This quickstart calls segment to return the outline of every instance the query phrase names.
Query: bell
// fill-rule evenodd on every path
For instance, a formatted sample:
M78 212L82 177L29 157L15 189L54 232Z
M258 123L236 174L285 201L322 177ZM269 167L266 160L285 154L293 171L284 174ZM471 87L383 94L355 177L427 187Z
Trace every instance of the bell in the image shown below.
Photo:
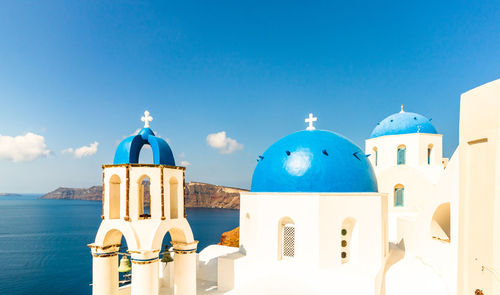
M131 265L129 260L126 255L123 255L120 261L120 266L119 264L118 271L121 273L126 273L131 271Z
M174 260L171 255L169 251L167 250L164 254L161 260L161 262L167 263L170 262L174 261Z

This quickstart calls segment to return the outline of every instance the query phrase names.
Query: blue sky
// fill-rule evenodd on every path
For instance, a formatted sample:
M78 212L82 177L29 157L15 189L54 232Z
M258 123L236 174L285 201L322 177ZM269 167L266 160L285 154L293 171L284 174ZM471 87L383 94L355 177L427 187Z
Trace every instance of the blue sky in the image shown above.
M459 94L500 77L500 1L397 1L389 2L359 1L157 1L20 1L0 1L0 137L5 147L0 149L0 192L47 192L60 186L81 187L99 184L101 180L101 164L111 164L117 143L143 125L140 119L145 109L149 110L154 118L150 126L161 136L168 139L177 162L188 161L187 179L248 188L258 155L280 137L305 128L304 118L312 111L318 118L317 127L335 131L349 137L361 147L378 121L395 112L404 104L406 110L420 113L432 119L438 131L444 134L445 155L450 157L458 142ZM225 153L208 145L206 136L223 131L240 145ZM8 150L8 144L15 142L28 150ZM77 148L89 147L75 154Z

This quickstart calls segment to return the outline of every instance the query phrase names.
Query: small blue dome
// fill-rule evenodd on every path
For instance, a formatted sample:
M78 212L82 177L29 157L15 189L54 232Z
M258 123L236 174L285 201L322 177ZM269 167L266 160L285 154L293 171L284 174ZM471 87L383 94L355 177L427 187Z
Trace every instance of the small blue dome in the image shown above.
M401 111L401 112L390 115L379 123L377 125L372 132L370 138L373 138L388 135L408 134L413 133L418 133L437 134L438 132L428 118L417 113L407 112Z
M378 192L376 177L370 163L361 149L345 137L329 131L319 130L304 130L289 135L279 140L269 147L261 157L253 173L251 189L252 192Z
M156 137L153 131L149 128L146 127L141 129L137 135L130 136L124 139L119 145L115 153L114 164L137 164L139 160L139 154L143 146L147 144L151 146L153 153L153 160L155 165L166 165L175 166L175 161L171 150L167 142L160 137Z

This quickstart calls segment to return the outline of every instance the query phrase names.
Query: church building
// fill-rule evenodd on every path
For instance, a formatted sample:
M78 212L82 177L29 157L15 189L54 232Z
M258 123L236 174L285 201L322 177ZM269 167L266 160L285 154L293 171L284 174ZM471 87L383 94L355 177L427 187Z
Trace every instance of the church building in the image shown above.
M364 150L339 133L315 128L316 118L310 113L305 130L295 132L276 141L260 156L252 177L251 190L240 194L240 232L239 247L211 245L197 253L197 243L184 213L184 184L185 168L176 166L170 146L149 128L150 115L147 111L144 117L145 127L137 134L124 139L117 148L113 164L103 166L103 206L102 221L94 243L89 244L93 258L93 294L147 295L168 294L352 294L393 295L432 294L487 295L500 294L500 83L500 79L464 93L461 98L458 147L449 160L443 157L443 138L431 119L403 108L377 123L366 141ZM151 145L155 164L139 164L139 154L143 145ZM172 236L172 245L162 245L166 232ZM119 270L127 273L131 280L122 280ZM119 255L124 264L118 267ZM131 268L125 266L130 258Z

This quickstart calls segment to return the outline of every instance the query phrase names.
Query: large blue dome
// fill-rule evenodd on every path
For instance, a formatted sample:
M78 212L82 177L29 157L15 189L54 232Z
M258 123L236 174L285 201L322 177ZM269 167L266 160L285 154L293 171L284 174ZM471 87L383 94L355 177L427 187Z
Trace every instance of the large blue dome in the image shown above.
M379 123L377 125L372 132L370 138L373 138L388 135L408 134L413 133L419 133L436 134L438 133L436 129L433 125L428 118L417 113L407 112L401 111L401 112L390 115Z
M361 149L345 137L329 131L319 130L304 130L289 135L279 140L269 147L261 157L254 171L251 188L251 192L378 192L376 177L370 163Z
M139 155L143 146L147 144L151 146L153 153L153 160L155 165L166 165L175 166L175 161L171 149L166 141L159 137L156 137L153 131L150 128L146 127L141 129L137 135L130 136L126 138L119 144L115 153L114 164L137 164L139 161Z

